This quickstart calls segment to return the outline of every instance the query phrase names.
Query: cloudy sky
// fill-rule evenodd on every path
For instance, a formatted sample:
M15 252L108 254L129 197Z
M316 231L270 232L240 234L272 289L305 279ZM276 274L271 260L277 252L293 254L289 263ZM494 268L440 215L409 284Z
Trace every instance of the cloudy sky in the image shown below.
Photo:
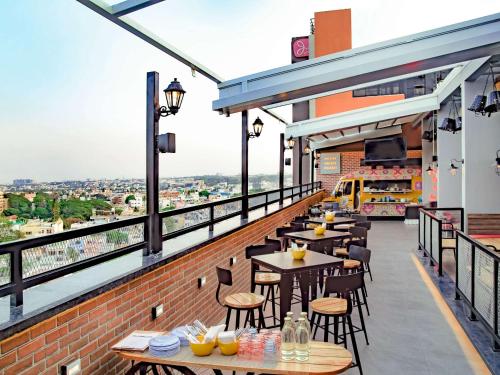
M178 77L187 92L181 112L160 122L161 132L175 132L177 136L177 154L161 155L161 176L174 176L211 173L237 174L240 170L240 116L223 117L211 111L211 103L218 95L215 84L202 76L192 77L188 68L111 23L73 0L0 0L0 146L3 152L0 164L0 183L10 182L13 178L33 178L39 181L88 178L145 177L145 80L147 71L160 71L161 86L166 86L173 77ZM353 1L349 0L259 0L169 0L133 14L132 18L227 79L287 64L290 58L290 37L309 34L309 21L316 11L352 8L353 46L357 47L493 13L500 12L500 2L496 0L478 0L470 2L452 0L407 2L392 0ZM256 110L250 112L250 122L258 115L266 122L261 138L250 140L250 173L278 173L278 137L284 126ZM289 108L280 111L286 117L290 117Z

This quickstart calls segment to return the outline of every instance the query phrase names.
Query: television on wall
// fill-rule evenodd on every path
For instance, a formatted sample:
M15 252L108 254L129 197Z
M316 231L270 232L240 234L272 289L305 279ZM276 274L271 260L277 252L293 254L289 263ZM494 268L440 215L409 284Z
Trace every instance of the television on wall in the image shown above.
M364 148L365 154L365 161L375 162L407 160L407 146L405 138L401 136L375 139L366 139Z

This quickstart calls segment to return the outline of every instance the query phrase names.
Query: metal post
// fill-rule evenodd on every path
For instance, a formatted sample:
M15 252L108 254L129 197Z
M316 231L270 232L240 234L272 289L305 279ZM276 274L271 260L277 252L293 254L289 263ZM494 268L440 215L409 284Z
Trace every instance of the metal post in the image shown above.
M470 314L469 318L472 322L477 320L477 318L474 311L475 307L475 281L476 283L475 276L475 264L476 250L476 246L472 243L471 250L471 296L470 300L472 308L470 312Z
M279 156L279 186L280 192L279 201L279 205L282 206L284 202L284 162L285 144L284 146L285 137L284 133L280 133Z
M147 72L147 107L146 130L146 167L147 173L146 177L147 209L148 218L147 233L147 249L143 250L143 255L148 255L152 253L157 253L162 251L162 232L161 219L159 215L159 152L156 146L156 140L159 133L159 120L156 113L159 106L159 74L156 72Z
M310 155L311 160L310 175L310 179L312 189L314 186L314 180L315 162L315 151L311 151L311 157Z
M17 307L23 305L23 291L22 268L22 250L18 249L11 253L10 259L11 263L11 281L14 287L14 291L11 295L10 302L11 307Z
M244 110L242 113L242 161L241 169L242 199L242 204L241 219L248 219L248 169L248 111Z
M209 225L209 231L212 232L213 232L214 228L214 205L211 205L209 209L209 220L210 224Z
M497 337L499 336L498 323L498 302L499 304L498 295L499 292L498 287L498 280L499 264L498 260L494 260L494 269L493 274L494 280L493 287L494 297L493 312L494 316L493 323L495 335ZM500 346L494 336L493 341L493 351L500 351Z
M303 174L303 163L302 165L303 159L303 154L302 141L302 137L300 137L298 138L299 158L298 162L299 168L298 174L299 186L299 194L300 198L302 198L302 194Z

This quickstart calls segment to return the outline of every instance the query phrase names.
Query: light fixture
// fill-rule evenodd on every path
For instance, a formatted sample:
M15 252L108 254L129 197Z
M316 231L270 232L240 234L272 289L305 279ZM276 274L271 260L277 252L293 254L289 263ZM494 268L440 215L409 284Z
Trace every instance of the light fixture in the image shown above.
M164 91L166 99L167 106L161 106L158 111L158 116L165 117L169 115L174 115L180 110L185 92L177 78L176 77L168 86Z
M257 138L261 135L263 128L264 123L262 121L258 116L253 123L252 125L253 129L253 131L252 133L248 133L247 136L249 138Z
M428 169L427 167L426 172L429 174L427 175L432 175L433 169L431 164L429 164Z
M291 135L287 140L288 149L293 149L295 144L295 140Z
M459 168L454 164L459 164L457 163L463 164L464 162L463 158L462 160L452 159L450 162L450 166L449 170L451 175L454 176L456 175Z
M307 146L305 146L303 151L303 155L308 155L311 151L310 145L308 140L306 145Z
M462 119L459 115L459 113L456 107L456 105L455 100L451 99L453 104L450 108L449 114L448 117L445 117L442 122L438 129L451 132L454 134L458 131L460 131L462 127ZM454 110L455 118L452 117L452 110Z
M496 163L495 168L496 174L500 176L500 148L496 153Z
M473 102L468 109L468 110L473 112L476 114L480 114L484 116L486 112L485 111L486 99L487 99L485 95L476 95Z
M495 79L494 73L491 65L490 64L490 69L492 81L493 89L488 95L485 106L484 110L488 115L489 118L493 112L494 113L495 113L500 111L500 90L498 86L497 85L500 81Z

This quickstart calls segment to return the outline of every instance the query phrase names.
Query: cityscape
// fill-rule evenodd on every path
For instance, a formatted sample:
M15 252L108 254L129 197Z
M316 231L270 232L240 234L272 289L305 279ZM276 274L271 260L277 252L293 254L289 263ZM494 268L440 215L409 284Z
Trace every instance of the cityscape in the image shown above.
M64 181L38 182L31 179L16 179L10 184L0 184L0 242L5 242L62 232L66 230L83 228L146 214L146 199L145 179L93 179ZM229 176L219 174L171 178L160 178L160 211L166 211L234 197L241 195L241 180L239 176ZM278 188L278 175L250 175L250 194ZM197 215L177 217L168 223L169 231L184 227L187 219L192 224L204 220L204 210L200 210ZM292 175L285 175L285 186L292 186ZM230 210L238 209L228 205L218 206Z

